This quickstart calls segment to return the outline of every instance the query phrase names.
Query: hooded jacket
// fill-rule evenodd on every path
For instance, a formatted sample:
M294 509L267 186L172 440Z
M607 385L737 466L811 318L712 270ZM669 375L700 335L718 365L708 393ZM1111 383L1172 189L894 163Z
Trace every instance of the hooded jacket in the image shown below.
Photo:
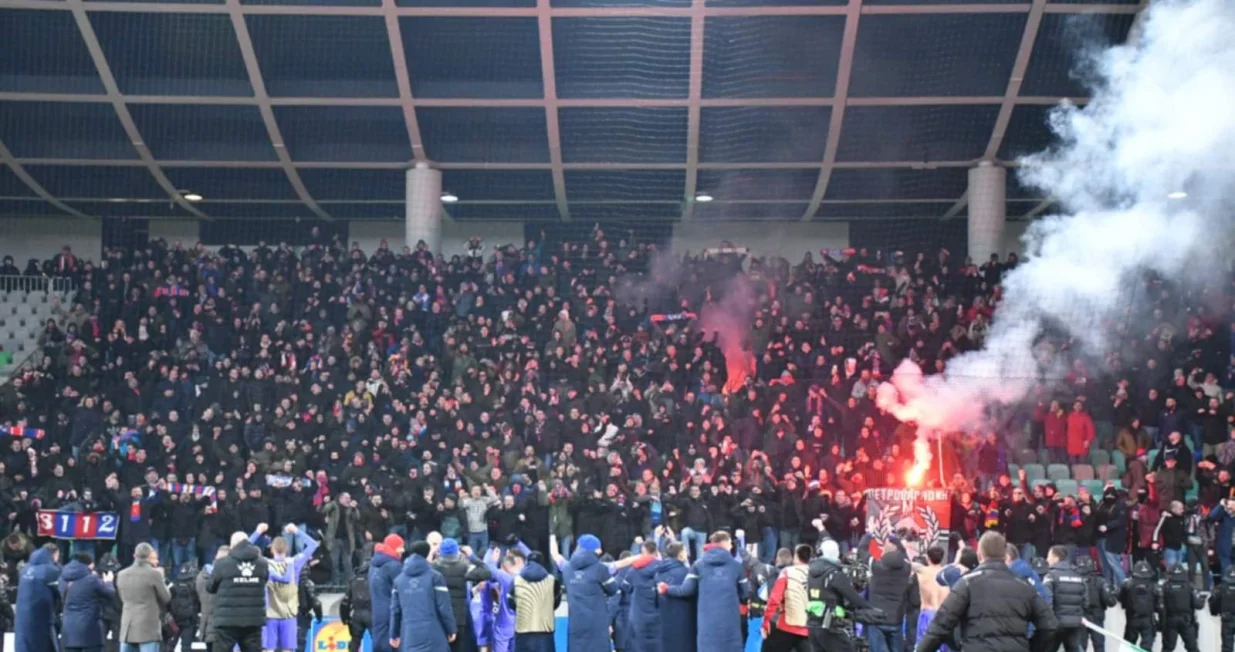
M266 623L266 585L269 573L268 565L257 547L246 540L231 549L228 555L216 561L207 586L207 592L215 595L214 626L228 628L261 627Z
M693 566L681 585L669 588L668 595L676 597L698 595L698 620L697 649L712 652L741 652L743 648L741 629L743 621L733 616L739 612L740 605L749 597L749 588L742 564L721 546L709 545L701 557Z
M390 623L391 597L395 582L400 575L402 568L400 561L386 552L379 551L374 554L368 572L368 580L371 600L372 618L372 626L371 630L374 652L390 652Z
M1027 561L1022 558L1016 560L1012 563L1007 565L1007 569L1015 576L1025 581L1031 585L1048 606L1051 604L1051 597L1050 593L1043 584L1039 575L1033 569Z
M424 558L418 555L413 555L404 562L402 573L396 578L389 612L390 638L400 640L399 652L445 652L450 649L448 638L458 630L445 580L440 573L434 570Z
M80 648L101 647L105 644L102 623L103 610L106 603L115 600L116 592L113 584L103 582L90 568L74 559L60 572L59 589L64 606L61 645L67 648Z
M55 646L52 615L57 597L56 583L61 571L52 559L51 553L47 549L39 548L31 554L29 561L20 574L15 613L15 652L53 652Z
M661 598L657 591L656 576L664 563L651 556L643 556L634 562L624 581L623 591L629 594L628 624L631 631L630 640L631 648L623 648L623 652L661 652L663 648L663 629L658 605Z
M661 619L663 650L674 652L695 652L697 639L696 605L694 597L675 597L671 595L661 595L658 600L658 608ZM672 587L683 583L690 570L686 564L676 559L665 559L659 566L655 579L657 584L663 582Z
M608 612L607 597L615 594L618 588L617 581L611 576L608 568L602 564L594 552L579 548L573 554L562 570L567 596L570 617L568 621L568 650L594 651L611 649L609 632L610 622Z

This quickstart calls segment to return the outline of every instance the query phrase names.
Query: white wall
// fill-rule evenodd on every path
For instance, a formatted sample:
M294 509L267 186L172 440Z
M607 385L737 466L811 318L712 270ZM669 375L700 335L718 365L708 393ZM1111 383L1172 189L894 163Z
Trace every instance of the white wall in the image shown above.
M728 241L738 247L748 247L755 256L779 255L796 265L808 251L818 262L820 249L845 249L849 244L849 228L847 223L839 222L797 223L715 223L683 222L675 225L671 248L676 255L688 252L697 253L705 249L719 247L722 241Z
M148 220L148 235L150 240L161 238L166 241L169 247L179 241L185 249L193 247L200 239L200 223L195 220Z
M442 254L447 257L464 254L468 239L473 236L481 236L487 249L493 245L515 244L521 246L524 242L524 227L522 222L514 221L472 221L460 222L444 220L442 224L440 245ZM403 221L351 221L349 228L349 247L351 242L357 242L363 252L370 254L377 249L382 239L386 239L390 248L397 252L404 246L405 231Z
M67 244L78 257L99 261L102 253L102 223L97 220L74 218L32 217L30 218L0 219L0 257L12 255L17 266L24 269L26 261L32 258L43 260L49 259L60 253Z

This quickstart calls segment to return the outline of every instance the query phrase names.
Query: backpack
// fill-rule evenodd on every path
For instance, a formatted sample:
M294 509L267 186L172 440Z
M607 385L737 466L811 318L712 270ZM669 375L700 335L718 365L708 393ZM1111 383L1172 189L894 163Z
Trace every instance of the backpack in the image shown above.
M358 622L367 623L371 622L372 602L367 572L353 576L348 585L347 592L351 607L352 619Z

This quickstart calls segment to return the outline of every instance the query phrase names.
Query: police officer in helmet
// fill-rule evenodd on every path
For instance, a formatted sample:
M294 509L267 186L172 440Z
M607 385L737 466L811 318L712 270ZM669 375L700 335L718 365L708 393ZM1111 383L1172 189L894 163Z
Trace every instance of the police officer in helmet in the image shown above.
M1126 641L1147 650L1152 649L1156 633L1156 625L1155 621L1162 588L1157 583L1156 573L1146 560L1140 560L1133 567L1132 575L1120 589L1119 601L1125 612L1126 622L1124 637Z
M1227 568L1223 575L1221 584L1216 586L1208 601L1208 607L1211 615L1221 618L1221 652L1235 652L1235 564Z
M1198 630L1195 611L1203 607L1203 601L1191 584L1187 569L1182 564L1175 564L1168 570L1167 579L1161 591L1160 611L1162 616L1163 650L1175 650L1177 638L1182 639L1186 652L1198 652Z
M846 625L846 611L857 609L871 610L871 606L857 592L848 576L840 565L839 546L835 540L827 539L820 544L820 556L810 563L807 584L807 624L810 634L810 643L812 652L852 652L855 648L853 634Z
M1092 558L1087 555L1078 555L1073 567L1084 578L1087 594L1087 606L1085 610L1085 618L1100 627L1105 626L1105 611L1119 603L1116 588L1106 581ZM1087 649L1087 642L1091 642L1094 652L1105 652L1105 637L1086 628L1081 630L1080 649Z

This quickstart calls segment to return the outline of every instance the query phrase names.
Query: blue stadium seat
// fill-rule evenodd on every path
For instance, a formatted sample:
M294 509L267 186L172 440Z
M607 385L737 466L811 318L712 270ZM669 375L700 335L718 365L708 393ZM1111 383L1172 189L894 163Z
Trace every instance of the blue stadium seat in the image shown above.
M1052 480L1057 480L1070 479L1071 477L1070 468L1065 464L1052 464L1047 467L1047 477Z
M1008 472L1009 476L1015 480L1018 476L1019 465L1011 462L1008 466Z
M1121 451L1115 450L1110 452L1111 462L1116 468L1121 476L1126 470L1126 460L1124 455Z
M1030 481L1046 479L1046 469L1040 464L1028 464L1023 468L1026 472L1026 479Z
M1075 480L1067 479L1062 479L1055 482L1057 494L1064 496L1077 496L1078 484Z
M1082 486L1086 487L1092 496L1100 500L1104 490L1105 484L1100 480L1093 479L1095 480L1086 480L1081 482Z

